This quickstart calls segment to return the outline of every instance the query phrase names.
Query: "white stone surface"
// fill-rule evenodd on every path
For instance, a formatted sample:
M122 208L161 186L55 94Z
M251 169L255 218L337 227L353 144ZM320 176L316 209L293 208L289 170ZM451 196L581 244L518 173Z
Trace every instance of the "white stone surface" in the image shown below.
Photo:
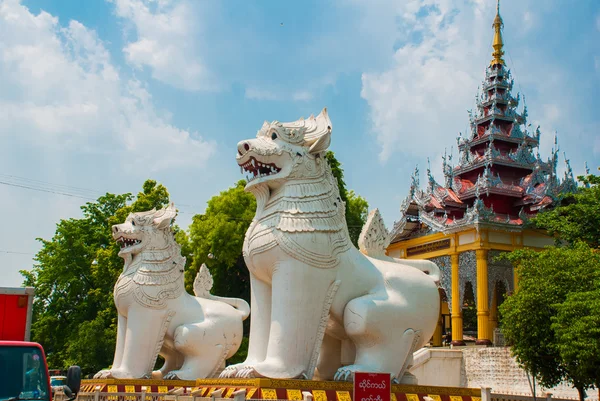
M459 350L451 350L423 348L414 353L414 363L409 372L416 376L420 385L442 386L455 387L466 387L466 380L463 363L463 353Z
M222 372L221 377L314 378L324 380L351 380L353 371L389 372L393 377L412 382L412 375L403 375L412 362L412 353L431 337L437 323L439 308L439 296L436 284L440 271L434 263L426 261L398 261L384 255L382 245L390 241L375 213L363 235L364 255L351 244L345 220L345 206L340 197L336 181L324 158L331 139L331 121L324 109L319 116L288 123L265 123L255 138L242 141L238 144L237 163L251 175L246 190L254 194L257 200L256 215L246 234L243 255L250 272L252 313L248 357L244 363L230 366Z
M188 294L184 288L184 276L185 260L171 230L171 223L177 213L172 203L165 209L130 214L124 223L113 226L113 237L122 246L119 254L124 260L124 268L114 288L114 297L118 312L118 332L114 360L111 369L98 372L95 378L157 378L193 380L217 375L224 366L225 360L230 357L238 350L242 337L242 321L251 313L248 305L243 299L225 298L211 295L212 279L207 268L203 265L196 278L194 285L195 297ZM159 354L165 358L165 363L159 371L151 372Z
M467 347L465 348L424 348L414 353L414 365L410 370L416 377L420 385L430 385L477 388L484 387L491 387L493 394L515 394L532 396L526 373L519 366L511 355L509 347ZM551 392L553 398L563 398L578 399L578 392L566 383L564 383L551 389L538 388L537 395L541 397L543 392ZM589 400L598 400L598 393L595 389L587 392Z
M522 394L532 395L525 370L520 369L515 359L511 355L509 347L492 347L490 348L466 348L463 350L465 370L466 374L468 387L477 387L484 386L491 387L493 393ZM543 392L550 392L554 398L568 398L579 399L578 392L566 383L562 384L551 389L546 389L542 388L535 391L539 395ZM598 391L588 391L589 400L598 400Z

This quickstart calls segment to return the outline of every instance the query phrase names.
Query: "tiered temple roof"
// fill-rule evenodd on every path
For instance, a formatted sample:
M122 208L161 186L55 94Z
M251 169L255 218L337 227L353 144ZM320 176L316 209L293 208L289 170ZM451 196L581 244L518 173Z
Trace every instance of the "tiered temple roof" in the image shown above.
M401 220L395 223L392 242L437 232L449 233L483 225L514 232L522 229L524 222L539 211L555 204L561 195L576 188L576 183L568 160L565 157L566 171L563 178L556 176L559 150L555 135L555 145L549 158L545 161L540 157L539 148L540 132L539 125L534 131L528 121L527 106L523 106L519 113L520 94L512 96L513 80L503 58L502 21L498 10L493 24L494 34L492 60L486 69L484 81L476 98L477 110L469 112L470 132L457 138L459 157L456 165L452 165L452 156L443 155L443 170L445 181L442 185L436 181L428 167L426 188L420 189L418 168L413 175L409 194L401 206Z

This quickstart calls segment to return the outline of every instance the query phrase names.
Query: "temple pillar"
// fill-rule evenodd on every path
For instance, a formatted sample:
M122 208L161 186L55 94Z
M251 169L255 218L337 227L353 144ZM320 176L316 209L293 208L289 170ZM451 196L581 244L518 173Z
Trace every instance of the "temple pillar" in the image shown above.
M517 267L513 267L513 278L514 284L513 282L514 288L513 293L517 291L519 282L519 275Z
M489 322L488 291L488 262L487 258L489 250L483 249L476 250L477 300L477 323L478 328L476 344L481 345L491 345L490 337Z
M451 330L452 338L451 344L454 346L463 346L466 344L463 340L463 327L462 308L460 302L460 291L459 268L459 253L454 253L449 256L451 256L451 278L452 308L451 312L452 326Z
M489 319L489 339L493 341L493 335L495 330L498 326L498 290L496 285L494 285L493 293L492 298L492 303L490 308Z

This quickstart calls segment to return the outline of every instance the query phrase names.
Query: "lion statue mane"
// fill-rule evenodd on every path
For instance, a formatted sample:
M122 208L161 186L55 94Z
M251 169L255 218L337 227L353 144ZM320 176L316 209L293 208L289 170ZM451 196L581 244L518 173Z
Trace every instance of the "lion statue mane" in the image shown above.
M252 315L247 359L242 363L229 366L221 372L221 377L315 378L321 380L353 380L353 372L360 371L389 373L395 382L414 383L416 379L406 371L412 363L412 353L431 338L439 317L440 300L438 291L439 269L434 263L422 260L396 260L385 255L385 248L389 245L390 237L377 210L372 212L361 234L360 251L351 243L345 219L345 205L340 197L337 182L324 156L330 144L332 128L326 109L317 116L289 123L265 122L255 138L239 142L236 160L241 169L249 173L246 190L255 195L257 202L255 218L246 233L243 254L250 273Z
M242 322L251 313L248 304L242 299L219 297L210 294L213 282L208 268L202 264L194 283L195 296L188 295L184 287L184 271L186 258L181 255L181 249L174 239L170 224L177 214L173 203L164 209L130 214L124 223L112 226L113 237L121 246L119 254L124 260L124 269L114 287L114 299L118 312L118 323L116 347L112 368L97 373L94 378L154 378L191 380L216 376L225 367L225 360L237 352L242 340ZM152 371L159 354L166 360L159 371Z

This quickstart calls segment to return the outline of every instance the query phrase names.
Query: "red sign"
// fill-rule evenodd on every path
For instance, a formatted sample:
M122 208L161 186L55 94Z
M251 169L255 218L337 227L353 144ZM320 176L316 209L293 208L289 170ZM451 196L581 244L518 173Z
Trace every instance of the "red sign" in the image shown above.
M355 372L354 375L354 401L390 401L391 397L391 375L388 373L377 373Z

